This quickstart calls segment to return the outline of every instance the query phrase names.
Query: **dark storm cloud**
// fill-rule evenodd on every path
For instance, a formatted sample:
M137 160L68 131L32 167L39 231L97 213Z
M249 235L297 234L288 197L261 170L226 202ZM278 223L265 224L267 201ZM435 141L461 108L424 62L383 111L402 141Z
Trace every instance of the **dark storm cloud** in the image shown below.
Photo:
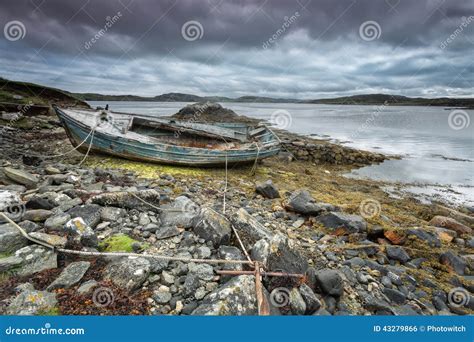
M19 0L0 4L0 22L3 27L13 20L20 21L26 29L25 38L16 41L0 40L0 74L5 77L40 82L74 91L90 91L108 93L130 93L151 95L162 92L175 91L236 96L250 94L307 98L380 91L417 95L473 95L472 57L474 38L474 2L467 0L425 0L419 1L401 0L371 1L367 0L229 1L217 0L189 1L116 0L110 1ZM182 35L183 24L193 19L203 27L202 37L193 41L185 40ZM359 32L361 25L367 21L375 22L378 39L362 39Z

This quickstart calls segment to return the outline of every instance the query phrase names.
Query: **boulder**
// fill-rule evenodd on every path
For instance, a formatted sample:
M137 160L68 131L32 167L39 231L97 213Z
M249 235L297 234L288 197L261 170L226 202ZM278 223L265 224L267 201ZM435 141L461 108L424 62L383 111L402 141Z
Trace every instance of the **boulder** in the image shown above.
M17 183L25 186L29 189L32 189L36 187L39 181L39 179L35 176L23 170L16 169L9 167L4 167L3 170L5 176Z
M267 181L260 183L256 185L256 192L262 195L262 196L270 199L279 198L280 196L278 189L275 186L271 180L267 180Z
M85 294L92 290L94 287L98 285L98 283L97 281L92 279L92 280L87 281L82 284L78 287L77 292L80 294Z
M90 262L82 261L77 262L73 262L68 265L61 273L58 278L55 279L47 288L48 291L51 291L55 289L62 288L68 288L78 283L83 277L89 268L90 266Z
M60 213L55 215L51 216L44 222L44 226L47 231L63 231L64 229L65 224L71 219L71 215L64 213Z
M82 218L76 217L67 222L65 226L65 231L72 236L74 240L80 243L85 247L89 247L96 248L98 245L98 239L93 229L89 226L86 223Z
M36 222L43 222L47 219L53 215L53 212L49 210L39 209L34 209L30 210L27 210L24 214L22 218L25 220Z
M111 206L129 209L135 209L141 211L152 211L159 212L160 196L159 192L153 189L146 189L148 190L134 191L112 192L99 194L90 198L86 203L98 204L102 206Z
M451 250L440 255L440 263L447 266L447 267L455 272L460 275L464 275L467 264L465 260L461 257L457 255L453 252Z
M306 309L305 314L312 314L318 310L321 306L322 305L320 301L316 296L312 289L307 285L303 283L299 288L299 292L301 295L306 305Z
M410 257L403 247L399 246L387 246L386 249L387 256L391 259L399 261L402 263L405 263L410 260Z
M289 295L289 303L290 309L293 315L304 315L307 309L305 300L304 299L297 288L295 287L290 290Z
M147 259L143 258L128 257L114 261L107 265L104 271L104 278L112 281L116 285L129 291L132 291L140 287L146 280L150 273L151 267L150 263Z
M200 214L201 210L199 206L186 196L179 196L172 203L166 204L162 206L162 211L160 215L160 219L163 226L176 226L184 228L189 228L193 226L193 222Z
M250 253L251 257L252 260L261 262L265 265L267 265L268 261L268 257L270 253L270 242L264 239L260 239L262 240L257 241L253 246Z
M343 279L339 271L331 269L324 269L316 272L315 276L316 278L316 282L317 286L321 289L323 293L332 296L339 297L343 294L344 290L344 286Z
M41 271L49 269L57 268L57 255L51 250L39 245L30 245L22 248L16 251L14 255L0 259L0 271L12 273L19 276L28 276Z
M0 227L0 253L4 254L8 254L12 253L28 244L28 240L22 235L18 229L9 224L2 224Z
M94 204L87 204L85 205L77 206L67 211L67 212L73 219L78 217L83 219L86 224L92 228L94 228L100 223L101 217L101 212L102 208L98 205Z
M59 248L63 248L66 246L67 242L67 238L62 236L54 235L38 232L31 232L33 233L29 233L29 236L36 239L47 243L51 245Z
M407 230L407 235L408 237L413 236L427 243L429 246L434 247L441 247L441 243L439 239L436 235L421 228L413 228Z
M225 217L214 210L210 208L204 208L197 217L193 220L193 230L195 234L207 241L211 241L216 248L220 245L229 243L232 231L230 222Z
M323 209L314 199L307 190L301 190L292 194L288 201L286 205L286 209L305 215L317 215L321 213Z
M229 315L233 316L238 315L256 315L258 311L256 300L255 283L255 277L252 275L241 275L231 279L231 280L207 295L201 303L192 313L192 315Z
M220 259L229 260L244 260L244 256L242 252L241 252L239 248L232 246L227 246L221 245L218 250L218 256ZM243 270L243 265L241 264L223 264L223 265L222 269L227 270ZM227 280L231 278L233 277L231 276L226 276L222 275L220 279Z
M277 233L270 241L270 252L268 256L267 269L275 271L279 270L288 273L299 273L304 274L308 268L308 264L306 258L304 258L289 239L280 233Z
M469 227L459 222L452 218L444 216L441 216L437 215L439 216L435 216L430 220L429 224L438 227L449 229L454 231L458 233L459 234L472 234L472 229Z
M383 292L387 297L391 301L397 304L404 304L406 300L406 295L402 293L402 292L395 289L388 288L385 288L384 287Z
M120 208L116 207L102 207L100 213L100 217L102 221L106 221L113 222L117 221L117 219L124 217L127 213L125 209Z
M338 212L330 212L317 217L317 221L324 225L327 228L334 229L343 228L346 232L350 234L355 233L362 233L367 231L367 224L365 220L361 216L355 215L346 214Z
M231 216L231 221L246 246L253 246L258 240L263 239L269 240L273 237L273 233L260 223L244 209L240 208L236 213Z
M155 234L158 240L159 239L166 239L180 234L180 230L175 226L161 226L156 229Z
M6 310L6 315L36 315L44 313L49 311L57 306L56 294L45 291L37 291L33 289L25 289L18 294L9 305Z
M38 196L33 196L33 197L29 199L25 205L26 209L39 209L50 210L52 209L57 205L47 198L45 198Z

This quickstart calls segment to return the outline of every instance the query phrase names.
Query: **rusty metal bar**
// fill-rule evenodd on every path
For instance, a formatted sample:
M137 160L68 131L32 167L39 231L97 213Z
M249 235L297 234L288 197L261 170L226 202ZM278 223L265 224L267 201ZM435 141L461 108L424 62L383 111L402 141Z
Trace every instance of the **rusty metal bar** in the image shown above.
M266 316L270 314L270 310L268 302L263 292L263 288L261 275L261 271L263 271L263 267L262 270L259 261L255 262L255 272L254 270L255 278L255 285L257 301L258 310L258 314L261 316Z

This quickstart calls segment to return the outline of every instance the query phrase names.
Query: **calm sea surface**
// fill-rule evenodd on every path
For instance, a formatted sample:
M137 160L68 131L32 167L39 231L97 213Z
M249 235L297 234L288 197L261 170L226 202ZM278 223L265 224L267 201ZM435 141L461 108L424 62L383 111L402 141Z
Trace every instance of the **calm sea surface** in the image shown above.
M244 115L270 121L276 125L294 132L340 142L348 146L385 153L402 155L404 159L387 161L381 164L362 168L350 173L350 177L364 177L379 180L410 183L415 192L451 197L454 201L474 204L474 121L474 110L446 110L442 107L392 106L323 105L315 104L226 103L222 105ZM173 114L188 103L176 102L108 102L111 110L160 116ZM89 102L93 106L105 106L106 102Z

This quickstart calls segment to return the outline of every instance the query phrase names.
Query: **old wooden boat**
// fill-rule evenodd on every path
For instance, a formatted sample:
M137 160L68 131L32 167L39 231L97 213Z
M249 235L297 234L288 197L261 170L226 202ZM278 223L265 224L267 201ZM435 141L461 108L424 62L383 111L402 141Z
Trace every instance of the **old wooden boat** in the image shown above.
M62 123L73 146L83 153L102 153L134 160L189 166L222 166L226 164L234 164L254 162L277 154L280 149L279 139L271 130L262 123L254 126L243 123L216 123L210 124L187 121L177 121L170 118L161 118L99 110L98 111L69 109L53 107Z

